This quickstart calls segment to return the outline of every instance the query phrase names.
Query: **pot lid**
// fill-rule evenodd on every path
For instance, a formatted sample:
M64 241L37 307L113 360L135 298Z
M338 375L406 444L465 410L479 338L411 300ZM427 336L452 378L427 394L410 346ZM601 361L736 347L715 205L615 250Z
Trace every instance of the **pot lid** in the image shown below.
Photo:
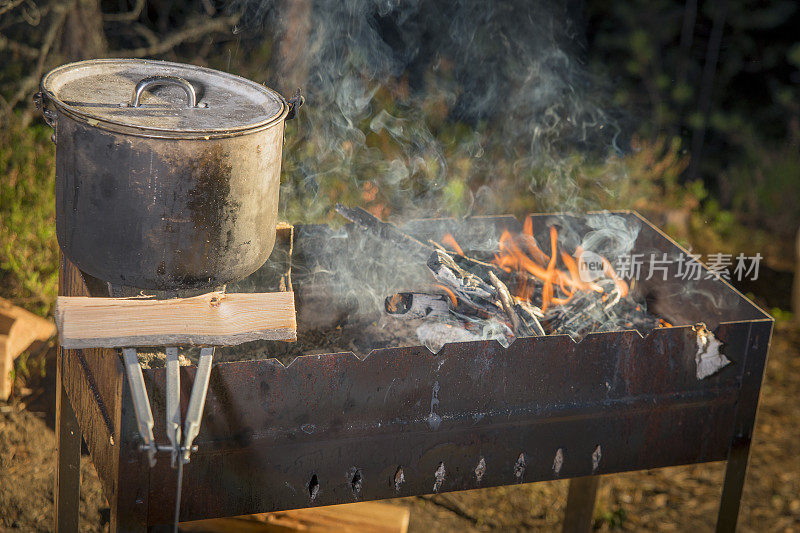
M93 125L140 135L162 137L193 137L207 135L231 134L265 127L284 118L288 111L286 100L273 90L244 78L212 69L191 65L153 60L129 59L96 59L63 65L49 72L42 79L42 91L61 110Z

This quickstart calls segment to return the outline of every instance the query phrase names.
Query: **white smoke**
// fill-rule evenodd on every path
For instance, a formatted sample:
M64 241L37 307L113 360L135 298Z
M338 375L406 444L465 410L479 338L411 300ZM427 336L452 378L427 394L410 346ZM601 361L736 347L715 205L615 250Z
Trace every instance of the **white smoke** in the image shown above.
M281 201L287 218L296 222L334 219L330 208L336 201L363 203L365 183L376 192L385 214L395 219L453 214L494 213L508 209L515 195L536 195L538 207L561 210L595 208L594 198L578 189L573 172L575 152L601 157L615 151L619 129L605 102L605 92L580 59L581 36L579 3L566 2L511 0L496 2L465 0L449 2L373 0L310 0L309 23L302 50L293 51L293 71L306 73L302 82L308 101L297 122L288 128ZM232 8L245 10L245 23L279 37L292 30L286 3L269 0L234 0ZM273 72L262 81L288 94L295 89Z

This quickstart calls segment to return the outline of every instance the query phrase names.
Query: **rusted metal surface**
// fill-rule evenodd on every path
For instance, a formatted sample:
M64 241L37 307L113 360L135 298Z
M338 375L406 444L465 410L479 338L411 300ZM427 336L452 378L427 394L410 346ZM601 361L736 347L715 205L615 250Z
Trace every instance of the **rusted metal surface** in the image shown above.
M711 279L689 283L687 292L681 280L644 282L637 289L651 301L651 307L682 326L655 330L644 336L635 331L590 334L579 343L564 335L519 339L505 349L493 340L446 345L436 356L421 346L378 349L362 360L351 353L304 356L287 367L272 359L219 364L213 368L196 452L184 470L181 520L188 520L607 473L718 460L738 459L722 504L732 516L722 527L726 531L734 520L747 456L772 320L723 282ZM171 522L176 477L164 456L146 478L115 478L127 495L137 493L149 524ZM707 379L696 379L696 333L690 325L702 317L722 343L731 364ZM144 371L154 413L157 442L166 442L164 415L165 374L163 368ZM644 222L636 250L679 253L677 246ZM120 436L119 464L142 464L136 436L130 431ZM419 239L447 229L459 239L457 222L420 224ZM196 369L181 367L182 407L184 412ZM303 240L322 228L297 229L295 260L303 254ZM506 227L509 218L469 222ZM295 291L302 295L302 280L293 279Z
M63 352L59 347L58 354L56 392L56 452L58 459L54 482L54 511L55 521L53 530L57 533L64 533L78 530L79 523L81 432L77 418L63 385L61 367Z
M272 360L217 365L212 374L198 448L185 472L183 519L302 507L434 492L437 471L443 463L445 473L436 490L445 491L725 459L731 438L741 366L735 364L708 380L699 383L694 374L695 333L688 327L654 332L643 340L636 332L589 336L579 345L564 337L519 339L506 350L495 342L451 344L434 357L426 348L379 349L363 361L350 354L303 357L287 368ZM150 487L150 500L165 503L149 510L150 522L168 522L173 476L166 461L155 466L154 477L165 482ZM719 338L744 347L747 324L720 325ZM158 370L148 372L154 404L164 395L164 373ZM350 482L354 471L360 471L361 489L354 492ZM182 383L191 384L193 369L183 367ZM736 363L743 360L744 354L732 348L727 355ZM312 499L311 478L315 475L320 489ZM395 487L397 469L402 469L405 482ZM479 478L474 472L483 458L486 470ZM157 414L156 429L165 425Z
M741 497L744 484L747 466L761 384L767 360L767 352L773 325L772 321L762 321L751 325L746 343L749 347L748 356L743 365L741 387L732 437L728 454L728 459L717 525L717 532L735 531Z
M599 476L586 476L584 477L574 478L570 480L564 519L562 533L584 533L593 531L594 514L594 510L599 482Z

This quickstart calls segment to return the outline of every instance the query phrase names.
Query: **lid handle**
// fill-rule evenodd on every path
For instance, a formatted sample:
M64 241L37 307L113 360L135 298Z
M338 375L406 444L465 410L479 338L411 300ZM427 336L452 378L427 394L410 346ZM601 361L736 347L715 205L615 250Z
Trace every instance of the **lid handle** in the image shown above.
M187 107L191 108L202 107L206 107L205 104L197 104L196 92L191 83L184 79L176 76L153 76L142 79L138 82L133 92L129 107L139 107L141 94L146 90L154 86L167 85L177 86L183 89L187 97Z

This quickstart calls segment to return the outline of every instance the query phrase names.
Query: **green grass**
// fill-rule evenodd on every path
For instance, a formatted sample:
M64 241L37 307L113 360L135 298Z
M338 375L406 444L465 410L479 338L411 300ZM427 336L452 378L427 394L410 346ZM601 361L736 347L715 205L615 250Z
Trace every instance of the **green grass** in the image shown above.
M593 529L600 529L605 525L609 529L615 529L622 528L625 524L627 513L625 509L620 507L616 507L608 510L601 510L597 515L594 521Z
M43 316L50 313L57 293L58 269L58 247L55 232L55 202L54 198L55 154L54 146L50 141L51 129L39 123L24 129L15 118L11 117L0 129L0 295Z

